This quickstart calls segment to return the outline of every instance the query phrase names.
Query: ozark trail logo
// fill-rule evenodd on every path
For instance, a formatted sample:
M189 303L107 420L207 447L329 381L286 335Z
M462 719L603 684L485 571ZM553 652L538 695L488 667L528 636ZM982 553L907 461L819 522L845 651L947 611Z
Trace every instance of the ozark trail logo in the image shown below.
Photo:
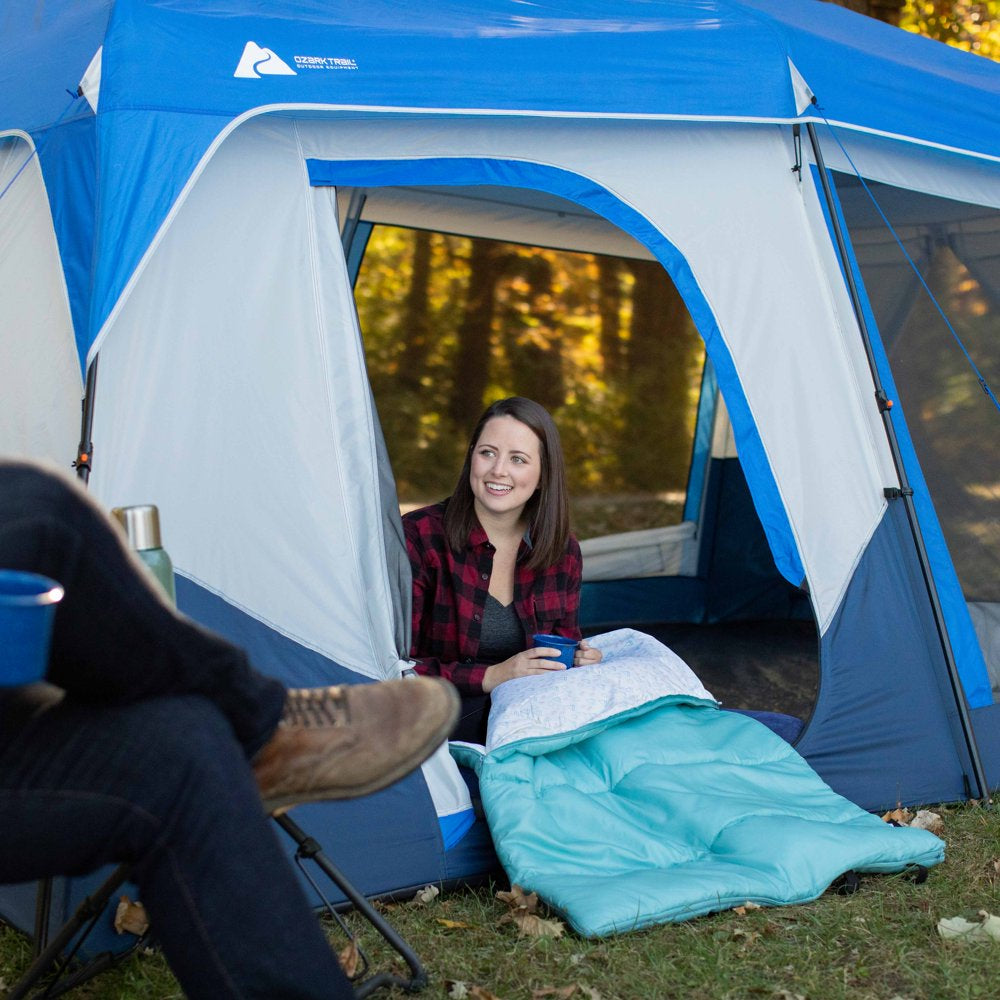
M248 40L233 77L256 79L266 75L298 75L296 71L309 70L358 70L358 64L354 58L294 55L293 60L296 69L292 68L271 49L262 47Z
M242 55L233 77L258 79L264 75L297 75L295 71L290 67L270 49L261 47L252 41L247 41Z

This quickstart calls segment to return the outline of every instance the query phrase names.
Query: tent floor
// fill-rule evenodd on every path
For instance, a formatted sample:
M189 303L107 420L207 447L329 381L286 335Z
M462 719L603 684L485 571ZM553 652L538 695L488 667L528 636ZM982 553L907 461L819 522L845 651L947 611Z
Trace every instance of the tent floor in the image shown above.
M674 623L644 624L636 628L653 636L671 648L691 667L708 690L727 708L784 713L805 720L809 718L817 695L819 674L819 645L815 624L810 621L750 621L709 624Z

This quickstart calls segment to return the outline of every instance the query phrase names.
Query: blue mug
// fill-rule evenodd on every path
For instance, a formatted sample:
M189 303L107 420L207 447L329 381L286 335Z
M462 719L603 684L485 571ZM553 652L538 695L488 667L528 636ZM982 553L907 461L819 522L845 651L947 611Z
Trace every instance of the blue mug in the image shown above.
M578 641L554 634L533 634L533 647L547 647L560 650L556 658L568 669L574 667L574 655L578 645Z
M59 584L44 576L16 570L0 569L0 686L17 686L41 680L46 672L53 622L57 604L65 593Z

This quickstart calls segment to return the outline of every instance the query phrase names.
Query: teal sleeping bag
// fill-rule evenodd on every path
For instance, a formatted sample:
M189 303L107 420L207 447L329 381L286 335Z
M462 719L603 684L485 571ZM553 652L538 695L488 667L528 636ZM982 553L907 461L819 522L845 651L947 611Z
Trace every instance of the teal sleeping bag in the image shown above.
M801 903L818 897L843 872L895 872L917 865L931 867L943 859L944 843L925 830L892 827L832 791L791 746L755 719L721 710L690 670L670 650L643 634L624 629L591 640L606 656L600 665L509 682L495 691L487 746L477 754L468 746L463 757L478 768L483 805L498 855L511 881L535 892L582 936L594 937L697 916L750 902L762 905Z

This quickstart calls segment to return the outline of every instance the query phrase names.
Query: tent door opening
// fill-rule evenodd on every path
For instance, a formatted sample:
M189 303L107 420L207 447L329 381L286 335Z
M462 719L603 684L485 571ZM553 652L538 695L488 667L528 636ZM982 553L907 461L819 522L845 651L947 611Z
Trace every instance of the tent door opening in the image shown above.
M804 719L810 714L818 686L818 634L808 595L779 574L755 510L714 373L690 313L663 268L623 232L578 205L525 189L478 188L337 190L342 229L353 236L344 250L358 265L353 275L370 379L403 510L441 499L452 491L468 431L488 401L510 393L531 396L549 407L561 429L571 485L573 527L585 552L581 626L588 635L628 625L655 635L683 655L721 701L729 707L782 712Z

